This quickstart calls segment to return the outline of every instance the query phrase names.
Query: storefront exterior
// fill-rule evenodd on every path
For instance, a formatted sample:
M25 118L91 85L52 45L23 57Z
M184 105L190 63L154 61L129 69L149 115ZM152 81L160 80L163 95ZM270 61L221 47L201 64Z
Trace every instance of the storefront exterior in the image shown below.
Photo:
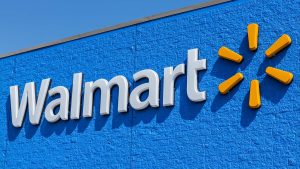
M0 168L300 168L300 162L300 47L300 5L299 1L261 0L222 1L217 0L98 31L84 34L34 48L5 55L0 60L1 84L0 93L0 149ZM221 94L218 87L222 82L239 72L243 74L243 79L226 94ZM249 105L250 83L254 79L258 80L260 92L260 108L254 108ZM292 40L272 57L266 57L266 52L275 41L283 35L287 35ZM258 27L258 41L257 49L249 50L249 37L247 27L254 22ZM287 84L266 74L268 66L288 72L285 76L292 74ZM241 55L244 59L238 63L220 57L220 49L224 46Z

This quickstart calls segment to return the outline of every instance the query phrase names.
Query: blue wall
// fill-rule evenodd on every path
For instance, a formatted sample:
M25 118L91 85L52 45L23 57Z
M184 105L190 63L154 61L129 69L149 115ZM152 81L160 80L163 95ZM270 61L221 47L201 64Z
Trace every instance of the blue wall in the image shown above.
M236 1L157 20L38 50L6 58L0 60L0 149L0 168L142 168L203 168L300 168L300 106L299 102L300 88L300 38L300 3L289 0L251 0L249 1ZM207 90L207 101L200 103L193 103L186 97L186 76L180 77L176 84L175 107L148 108L142 111L129 110L127 114L118 114L116 107L117 88L113 90L112 112L110 116L99 116L99 105L95 105L93 118L76 120L62 121L52 124L43 119L39 126L31 126L27 116L25 124L19 129L12 127L10 113L9 86L20 85L22 90L26 82L35 81L38 89L42 79L52 78L52 87L62 85L71 88L72 75L77 72L84 72L84 82L104 78L109 79L117 75L124 75L129 79L132 87L139 85L132 82L133 73L146 68L155 69L163 79L163 68L186 62L187 50L192 48L200 48L200 58L207 59L208 69L200 74L199 84L202 90ZM256 111L250 110L247 105L250 80L257 78L261 82L262 107ZM289 34L293 41L292 45L272 59L265 59L264 52L283 33ZM285 86L264 75L264 69L269 65L295 73L292 84ZM219 94L217 88L218 84L238 71L242 71L245 77L243 82L225 96ZM257 52L250 52L248 48L246 26L253 22L260 24L259 45ZM218 50L223 44L243 55L245 59L240 65L219 59L217 55ZM95 102L99 101L98 95Z

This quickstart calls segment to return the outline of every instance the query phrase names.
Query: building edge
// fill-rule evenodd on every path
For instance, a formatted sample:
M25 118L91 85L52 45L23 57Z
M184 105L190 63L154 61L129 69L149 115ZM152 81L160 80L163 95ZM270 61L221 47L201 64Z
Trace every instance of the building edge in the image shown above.
M181 8L158 14L147 17L142 18L127 22L119 24L88 32L76 35L58 40L31 47L22 49L16 51L3 54L0 54L0 59L32 51L47 47L48 47L64 43L75 40L107 32L123 28L142 23L155 20L162 18L171 16L191 11L216 5L223 3L233 1L231 0L213 0L206 2L186 7Z

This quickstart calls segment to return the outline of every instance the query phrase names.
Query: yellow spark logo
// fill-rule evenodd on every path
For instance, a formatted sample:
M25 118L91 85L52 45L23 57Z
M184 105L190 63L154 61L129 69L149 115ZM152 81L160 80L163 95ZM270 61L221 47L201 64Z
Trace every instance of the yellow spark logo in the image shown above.
M289 35L284 34L274 42L265 52L266 58L271 58L281 51L281 50L290 45L292 41ZM293 78L293 74L289 72L271 67L267 67L265 70L266 74L284 84L290 84ZM261 100L259 82L258 80L252 80L250 84L249 107L252 108L259 108L261 105ZM218 88L221 94L226 94L244 78L242 73L239 72L237 73L220 84ZM258 36L259 28L258 24L254 23L248 25L247 29L248 33L248 37L249 49L254 52L258 46ZM224 46L219 49L218 54L220 58L226 59L237 63L241 63L244 57Z

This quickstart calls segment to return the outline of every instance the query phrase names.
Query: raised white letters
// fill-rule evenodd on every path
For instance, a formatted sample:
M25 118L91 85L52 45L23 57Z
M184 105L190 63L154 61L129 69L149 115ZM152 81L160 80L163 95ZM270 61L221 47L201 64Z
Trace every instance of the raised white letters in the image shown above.
M137 110L141 110L146 108L146 107L150 105L152 107L159 107L159 78L156 72L152 70L148 69L137 72L133 76L134 80L137 81L143 78L147 78L149 81L136 87L131 93L130 98L130 103L133 108ZM143 101L140 100L140 95L147 90L148 90L149 93L148 98Z
M50 90L49 91L49 95L52 96L59 94L60 96L60 98L58 98L50 102L47 106L45 110L45 118L46 118L48 122L52 122L52 123L56 122L60 119L64 120L68 120L68 115L69 97L69 93L68 89L62 86L58 86L58 87L53 88ZM58 106L60 107L58 113L56 114L54 114L54 109Z
M198 49L191 49L189 50L188 50L187 77L187 92L188 98L192 101L196 102L200 102L206 100L206 92L204 91L200 92L198 89L198 71L201 70L205 70L206 68L206 59L204 59L198 60Z
M84 99L83 114L84 117L92 117L92 112L93 98L94 92L96 89L100 89L101 91L100 106L100 114L103 115L108 115L110 110L110 102L111 96L110 98L111 88L115 85L119 86L118 107L118 111L121 112L127 112L128 96L128 83L127 79L123 76L116 76L108 82L108 81L104 79L100 79L94 82L86 82L85 85Z
M81 98L82 80L82 73L76 73L75 75L74 73L73 80L72 92L71 109L71 119L79 119L80 117L80 110Z
M163 93L163 106L173 106L174 104L174 85L176 78L180 75L186 74L185 73L185 65L183 64L179 64L173 71L173 67L168 67L164 69L164 76Z
M44 104L51 79L44 79L42 81L38 97L38 101L36 102L35 88L35 84L34 82L26 83L25 86L21 101L21 103L19 106L19 90L18 86L11 86L10 89L11 113L12 123L14 127L21 127L23 122L25 113L28 104L29 114L29 119L31 123L31 124L35 125L39 124L42 111Z
M63 86L59 86L49 89L51 79L43 79L41 85L39 92L38 98L36 103L35 88L35 82L26 83L23 92L21 103L19 103L19 90L18 86L11 86L10 89L11 113L13 126L17 127L21 127L23 122L27 106L29 111L29 119L31 124L35 125L39 124L47 95L52 96L57 95L60 97L51 101L45 108L45 119L49 122L53 123L62 120L68 120L70 115L70 119L80 119L83 77L83 73L77 73L73 75L73 81L71 98L70 97L69 90ZM118 112L128 112L128 101L133 109L140 110L150 107L159 107L159 88L160 80L158 74L154 71L150 69L145 69L134 74L133 78L135 82L145 79L148 81L135 87L129 95L129 84L127 79L123 76L117 76L108 81L104 79L99 79L93 82L85 82L82 115L84 117L92 117L93 112L92 111L95 91L99 89L101 91L100 102L100 115L110 115L111 91L114 86L118 86ZM198 49L188 50L187 67L186 69L184 64L180 64L173 69L173 67L168 67L164 69L163 91L163 106L174 106L174 87L176 79L180 76L186 74L187 76L187 95L190 100L196 102L200 102L206 100L206 95L205 91L199 91L198 86L198 71L206 69L206 60L204 59L198 60ZM143 92L148 92L148 95L146 99L142 101L140 97ZM59 112L55 113L55 108L59 108ZM69 107L70 98L72 103Z

